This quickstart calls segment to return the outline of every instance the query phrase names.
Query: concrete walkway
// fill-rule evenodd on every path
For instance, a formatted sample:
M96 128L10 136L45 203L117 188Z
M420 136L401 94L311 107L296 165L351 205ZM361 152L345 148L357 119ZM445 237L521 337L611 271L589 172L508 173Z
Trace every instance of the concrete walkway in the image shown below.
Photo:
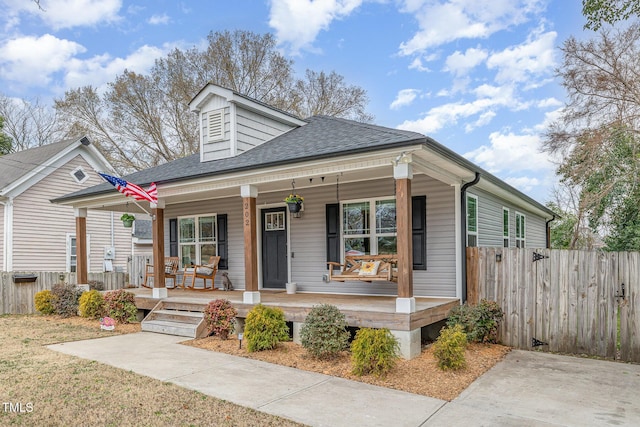
M640 426L640 366L524 351L513 351L499 364L475 382L455 400L450 402L295 369L177 344L185 338L142 332L99 339L51 345L50 349L71 355L100 362L201 392L205 394L313 426L450 426L454 425L477 426Z

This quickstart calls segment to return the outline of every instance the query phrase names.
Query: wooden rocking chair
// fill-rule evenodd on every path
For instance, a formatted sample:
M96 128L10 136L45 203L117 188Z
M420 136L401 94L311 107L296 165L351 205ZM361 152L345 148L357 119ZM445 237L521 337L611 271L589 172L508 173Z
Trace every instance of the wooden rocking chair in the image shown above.
M182 288L199 291L211 291L215 290L215 278L220 260L221 256L211 256L209 259L209 263L204 265L195 265L185 269L182 282ZM197 278L202 278L204 283L202 288L196 288L195 283ZM185 279L191 279L191 286L185 285ZM207 280L211 280L211 287L207 288Z
M177 275L177 271L179 263L179 257L165 257L165 283L167 279L173 279L173 290L179 286L176 279ZM147 288L151 288L153 287L148 285L148 279L154 277L154 268L153 264L146 264L145 271L145 277L144 282L142 286Z

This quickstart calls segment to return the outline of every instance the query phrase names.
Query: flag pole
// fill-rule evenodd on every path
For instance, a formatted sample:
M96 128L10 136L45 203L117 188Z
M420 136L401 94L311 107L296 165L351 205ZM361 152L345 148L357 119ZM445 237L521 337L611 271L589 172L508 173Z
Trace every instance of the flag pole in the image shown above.
M152 216L152 214L145 209L134 199L131 201L137 206L144 212L150 216Z

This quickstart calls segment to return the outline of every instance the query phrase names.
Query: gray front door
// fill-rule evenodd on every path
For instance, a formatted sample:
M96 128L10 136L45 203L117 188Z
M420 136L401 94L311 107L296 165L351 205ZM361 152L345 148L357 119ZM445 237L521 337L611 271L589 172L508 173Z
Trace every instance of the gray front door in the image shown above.
M276 288L284 288L288 279L287 258L287 254L286 207L279 208L263 209L261 214L262 218L262 270L263 288L271 289Z

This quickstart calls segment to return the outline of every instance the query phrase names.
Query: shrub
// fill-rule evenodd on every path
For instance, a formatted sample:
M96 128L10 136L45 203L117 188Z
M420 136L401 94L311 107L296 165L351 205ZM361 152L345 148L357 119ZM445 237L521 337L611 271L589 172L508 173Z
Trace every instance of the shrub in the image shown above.
M248 313L245 322L244 337L247 343L247 347L249 352L266 350L275 348L279 342L289 340L288 328L284 317L284 313L281 309L258 304Z
M104 286L103 282L95 280L88 281L88 283L91 291L92 290L102 291L104 290Z
M504 315L502 310L496 302L483 299L479 304L472 306L466 304L454 308L449 315L447 326L453 326L460 323L467 336L467 340L471 342L486 342L495 343L497 339L497 334L498 322Z
M67 317L76 316L78 313L78 301L82 291L74 285L68 284L54 284L51 291L54 296L51 301L54 308L55 313L63 317Z
M439 336L433 346L433 353L438 361L438 366L445 371L449 369L454 370L460 369L466 366L465 353L467 342L467 337L461 324L457 324L453 326L442 328Z
M362 328L357 331L355 338L351 346L352 355L353 373L359 375L373 374L380 377L385 376L395 365L398 359L399 345L397 340L387 328L381 329Z
M102 317L104 315L105 307L105 301L103 295L99 291L95 290L91 290L82 293L79 300L79 312L82 317L90 318L94 319Z
M348 348L348 341L350 337L347 327L346 319L343 313L335 306L328 304L322 304L312 308L306 318L300 332L302 346L312 355L319 358L330 358L342 351Z
M49 290L44 290L36 293L34 297L35 309L40 313L49 315L54 313L55 311L52 301L54 297L53 293Z
M217 335L226 340L233 331L235 324L235 319L237 315L237 311L231 304L229 300L223 299L218 299L209 302L204 312L204 317L207 328L208 335Z
M135 305L135 295L120 288L119 290L111 291L104 294L105 306L105 313L110 317L121 323L131 323L137 321L137 308Z

